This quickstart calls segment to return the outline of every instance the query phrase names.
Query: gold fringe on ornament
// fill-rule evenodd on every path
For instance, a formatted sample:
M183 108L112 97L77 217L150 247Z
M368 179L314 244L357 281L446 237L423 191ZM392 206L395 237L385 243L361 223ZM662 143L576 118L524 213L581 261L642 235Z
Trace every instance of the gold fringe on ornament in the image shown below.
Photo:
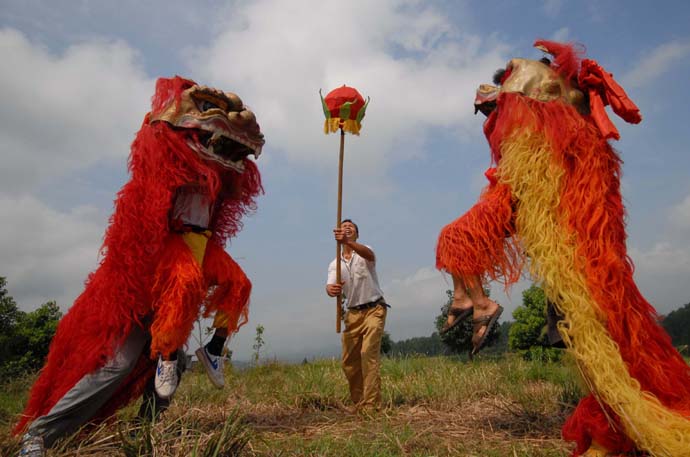
M338 132L337 131L342 128L346 132L356 135L360 135L359 134L361 127L361 123L355 120L348 119L344 121L337 117L335 118L329 118L325 120L324 125L324 133L326 134Z

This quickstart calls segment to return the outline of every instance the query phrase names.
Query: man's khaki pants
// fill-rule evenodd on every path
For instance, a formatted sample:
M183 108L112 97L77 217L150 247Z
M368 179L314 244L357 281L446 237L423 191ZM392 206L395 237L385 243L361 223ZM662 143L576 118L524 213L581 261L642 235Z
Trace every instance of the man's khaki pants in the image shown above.
M354 404L359 407L379 407L381 402L380 357L380 351L387 310L386 306L379 305L372 308L361 310L348 310L344 317L345 329L342 335L343 356L342 356L343 370L348 380L351 398Z

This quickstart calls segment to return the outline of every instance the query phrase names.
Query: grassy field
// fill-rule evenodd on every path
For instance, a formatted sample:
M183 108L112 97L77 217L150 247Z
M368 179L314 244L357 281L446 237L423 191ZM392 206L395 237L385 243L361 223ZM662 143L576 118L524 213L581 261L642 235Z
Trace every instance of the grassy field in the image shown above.
M323 360L300 365L266 364L240 371L228 367L225 390L214 389L202 372L187 372L170 408L158 423L135 426L133 421L138 405L133 405L121 411L114 423L80 433L58 444L49 456L131 456L144 455L167 456L357 456L568 456L572 446L560 440L560 426L581 394L573 371L567 364L548 364L524 361L511 355L497 359L480 359L470 363L447 357L385 359L382 367L383 409L369 414L354 413L347 401L346 383L337 360ZM15 381L2 387L0 395L0 455L15 455L18 441L10 436L9 427L25 402L30 378Z

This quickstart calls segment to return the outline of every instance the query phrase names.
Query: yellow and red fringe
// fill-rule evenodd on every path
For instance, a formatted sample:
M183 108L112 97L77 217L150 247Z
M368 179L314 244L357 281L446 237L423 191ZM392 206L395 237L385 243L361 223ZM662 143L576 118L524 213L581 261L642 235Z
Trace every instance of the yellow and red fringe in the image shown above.
M361 128L361 123L355 120L350 119L342 120L341 118L333 117L325 120L324 123L324 132L325 134L338 132L337 131L342 128L346 132L356 135L359 135Z
M547 295L566 316L559 328L567 345L576 358L584 376L602 407L613 411L627 435L639 449L656 456L690 457L690 371L654 320L655 314L641 296L632 282L632 268L625 253L623 211L618 190L618 158L612 150L572 108L559 103L541 103L513 94L504 94L498 109L504 113L502 119L491 119L499 128L492 131L489 139L498 162L499 182L510 187L516 200L515 227L526 254L531 260L531 273L542 281ZM583 427L563 431L579 434L577 454L587 448L593 438L606 442L606 437L592 437L585 417L578 417Z

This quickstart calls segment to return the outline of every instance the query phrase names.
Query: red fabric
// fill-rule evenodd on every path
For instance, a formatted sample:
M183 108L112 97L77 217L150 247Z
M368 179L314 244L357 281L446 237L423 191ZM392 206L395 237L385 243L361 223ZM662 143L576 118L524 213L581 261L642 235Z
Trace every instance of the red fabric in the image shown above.
M355 120L359 111L365 105L365 101L359 92L355 89L344 85L329 92L324 99L332 118L340 118L340 109L346 102L353 102L351 109L350 114L348 119Z
M594 441L609 450L613 450L617 453L623 453L635 450L635 445L622 431L622 427L615 413L608 408L604 411L593 395L589 395L580 401L577 407L562 428L562 436L566 441L576 441L576 447L573 453L574 457L580 456L586 452ZM610 425L609 418L614 422L614 427Z
M579 86L589 94L591 115L605 139L612 138L618 140L620 136L616 128L606 114L605 106L611 105L613 111L627 122L637 124L642 119L638 108L629 98L621 86L614 80L612 75L604 70L594 60L584 59L582 64L578 79Z
M497 167L491 167L486 170L484 174L487 179L490 183L490 185L494 185L498 183L497 171Z
M257 168L251 162L247 162L246 177L218 170L215 164L202 159L186 145L191 132L172 128L163 121L150 125L146 120L132 144L129 166L131 178L118 193L113 214L101 249L102 259L97 270L89 275L84 290L60 322L41 373L31 390L27 405L14 431L19 434L31 420L48 412L59 399L83 376L103 366L135 325L147 328L161 306L170 306L161 302L166 287L155 287L157 275L159 280L167 274L168 284L189 291L199 287L200 274L193 272L191 281L175 283L172 273L174 268L189 264L189 256L170 235L168 217L176 188L192 183L202 186L221 208L211 230L219 247L241 227L240 218L255 207L255 198L262 190ZM152 104L159 110L168 99L175 98L192 82L178 77L171 80L159 80ZM115 395L101 411L113 411L140 393L137 388ZM188 322L190 309L198 311L200 300L195 303L182 303L178 299L179 311L186 314L180 321ZM131 378L125 384L133 386L144 386L144 380ZM174 342L163 343L163 348L179 343L179 339ZM153 340L161 337L155 328ZM175 312L168 307L164 313ZM186 297L196 297L196 291ZM167 326L163 325L159 330L164 331Z
M533 45L542 47L554 57L551 67L556 71L567 81L578 84L580 88L589 95L591 116L605 139L614 139L618 140L620 136L616 128L606 114L605 106L610 105L616 114L627 122L635 124L641 122L641 116L637 107L629 98L621 86L614 80L612 75L601 68L596 61L589 59L580 60L585 50L573 44L566 44L543 40L537 40Z

